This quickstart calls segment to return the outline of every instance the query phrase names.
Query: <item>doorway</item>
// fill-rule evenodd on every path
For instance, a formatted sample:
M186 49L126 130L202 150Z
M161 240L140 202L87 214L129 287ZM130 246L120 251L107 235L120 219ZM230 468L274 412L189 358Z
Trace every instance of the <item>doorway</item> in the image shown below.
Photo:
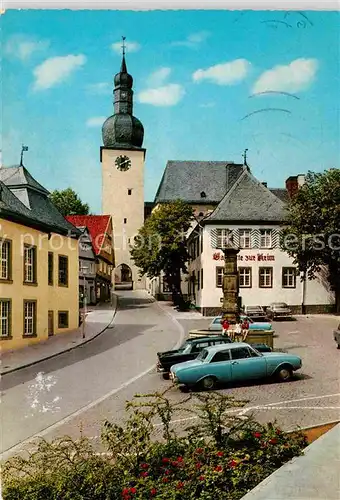
M54 335L54 312L53 310L49 310L48 313L48 337L50 337Z

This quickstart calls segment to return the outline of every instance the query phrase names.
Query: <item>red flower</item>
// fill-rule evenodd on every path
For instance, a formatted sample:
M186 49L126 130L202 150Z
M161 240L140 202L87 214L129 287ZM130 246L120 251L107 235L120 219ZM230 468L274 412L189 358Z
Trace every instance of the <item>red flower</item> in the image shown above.
M148 476L148 472L144 471L146 472L142 472L141 475L141 477L147 477Z
M199 469L200 469L202 465L199 461L197 464L196 462L196 468Z
M137 491L136 488L132 487L131 489L130 487L130 493L134 494L138 492Z
M142 469L148 469L149 468L149 464L145 463L142 463L141 466Z
M162 459L162 463L169 463L170 461L170 459L165 457L163 458Z
M163 479L162 477L162 482L165 483L166 483L170 480L166 477L164 477Z
M233 468L237 466L238 464L235 460L231 460L233 461L229 462L229 466Z
M222 451L218 451L220 452L217 452L217 456L221 457L225 455L224 454Z
M273 438L269 440L269 443L275 445L273 444L277 444L277 442L278 442L276 438Z
M130 489L128 488L124 488L122 491L122 495L128 495L130 491Z
M182 458L181 456L177 458L178 463L179 462L182 462L183 460L183 456Z
M153 496L157 494L157 490L154 488L152 488L150 492L151 495Z
M218 472L221 472L222 470L222 466L218 465L219 466L216 466L214 470Z
M279 427L276 431L277 436L278 435L282 434L281 428L280 430Z
M176 488L179 489L183 488L184 487L184 483L183 482L179 482L178 484L177 482Z
M178 465L178 461L172 461L171 464L172 466L176 467Z
M164 472L165 475L169 475L170 474L170 470L169 469L165 469Z
M262 434L260 432L256 432L252 435L256 438L261 438Z
M199 475L199 480L202 481L206 480L205 479L205 476L201 475L200 477Z
M198 448L195 450L195 454L196 453L200 454L203 453L204 449L203 451L203 448Z

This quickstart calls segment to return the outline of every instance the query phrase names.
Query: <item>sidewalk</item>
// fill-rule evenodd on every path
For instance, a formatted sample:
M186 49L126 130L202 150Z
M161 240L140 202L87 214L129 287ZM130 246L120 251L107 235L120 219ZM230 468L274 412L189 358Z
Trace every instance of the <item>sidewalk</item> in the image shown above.
M340 499L340 423L332 429L308 446L303 455L292 460L276 471L243 497L242 500L336 500Z
M85 323L85 338L82 337L82 326L74 330L67 333L56 334L48 339L36 344L13 351L5 352L1 354L1 376L35 364L41 361L55 357L62 353L67 352L89 342L101 334L111 325L117 310L117 304L118 300L117 295L112 294L112 305L109 303L101 304L97 306L89 307Z

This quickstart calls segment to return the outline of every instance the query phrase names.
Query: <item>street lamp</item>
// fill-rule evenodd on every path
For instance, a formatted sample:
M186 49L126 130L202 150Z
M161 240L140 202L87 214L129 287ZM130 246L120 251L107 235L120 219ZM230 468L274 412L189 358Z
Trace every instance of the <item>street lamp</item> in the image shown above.
M81 269L82 274L83 278L83 313L82 332L82 337L84 340L85 336L85 330L86 310L87 302L86 291L87 293L86 284L86 278L85 274L87 270L88 271L89 268L86 266L82 266Z

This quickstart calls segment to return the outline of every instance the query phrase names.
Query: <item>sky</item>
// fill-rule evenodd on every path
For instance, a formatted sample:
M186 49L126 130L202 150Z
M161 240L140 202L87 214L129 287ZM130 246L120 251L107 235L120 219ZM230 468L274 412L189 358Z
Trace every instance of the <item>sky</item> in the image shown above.
M248 149L247 160L253 174L270 187L283 187L287 177L310 171L318 172L333 167L339 168L340 150L339 90L340 86L339 12L294 11L137 11L8 10L1 18L2 44L2 164L7 166L19 163L22 143L29 148L24 154L24 164L33 176L49 190L72 187L90 207L93 213L101 213L101 174L100 153L102 124L113 112L112 96L114 75L119 71L121 60L121 36L126 36L128 72L134 77L134 115L142 121L145 130L143 146L146 150L145 201L153 200L168 160L212 160L242 162L244 150Z

